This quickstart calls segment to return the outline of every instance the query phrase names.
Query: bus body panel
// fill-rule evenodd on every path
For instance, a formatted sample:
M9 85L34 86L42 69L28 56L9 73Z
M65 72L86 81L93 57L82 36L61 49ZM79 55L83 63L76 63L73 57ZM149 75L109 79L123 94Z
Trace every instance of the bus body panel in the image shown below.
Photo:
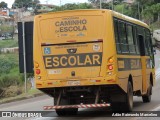
M63 43L61 44L67 43L67 41L83 42L90 41L95 41L98 39L102 39L102 36L104 36L105 29L104 27L105 25L104 18L106 14L102 14L102 12L101 11L97 12L99 11L93 13L96 13L92 15L93 12L71 12L68 14L67 12L61 13L56 13L48 15L45 15L45 14L39 18L39 31L41 39L40 40L41 43L52 44L58 44Z
M62 45L44 46L41 48L44 50L43 53L44 64L48 74L47 75L48 79L56 80L65 79L63 80L72 79L77 79L90 78L99 77L100 75L100 71L102 60L102 42L95 42L93 43L88 43L76 44ZM45 53L45 49L50 49L50 54Z
M149 57L143 57L139 55L119 54L116 50L116 45L114 29L114 21L113 23L115 17L123 20L135 25L141 26L148 29L147 25L134 19L125 16L109 10L78 10L72 11L61 12L39 15L35 17L34 32L34 65L36 83L36 87L46 93L56 98L58 97L57 93L60 93L60 89L67 93L71 93L79 95L87 93L91 97L96 98L96 93L101 87L102 98L106 100L109 96L112 103L113 102L125 101L125 97L127 90L128 81L130 80L134 83L132 83L134 95L139 95L146 94L150 79L150 75L153 74L153 86L155 82L154 76L155 77L154 69L151 66L147 68L147 64ZM40 74L36 74L40 71ZM35 66L38 64L38 67Z
M35 50L35 62L40 62L41 76L42 80L58 80L56 81L63 80L80 80L87 79L93 81L97 79L99 80L103 80L108 76L110 80L110 75L108 75L107 61L110 58L114 59L114 64L116 61L115 57L116 51L115 47L110 47L114 45L113 38L114 34L109 30L112 29L112 19L110 11L91 11L86 13L76 12L71 12L68 17L68 13L59 13L51 14L48 16L44 14L44 16L37 16L35 21L39 22L35 26L41 29L37 29L38 35L39 33L37 40L35 44L42 47L39 49L39 46L35 46L35 49L39 50L40 50L39 56L43 56L43 59L39 59ZM76 53L67 53L71 50L76 50ZM98 84L108 84L107 82L99 82ZM112 70L111 71L113 76L114 74L116 69ZM117 82L116 81L116 77L112 77L113 81ZM71 26L72 31L64 31L70 29ZM95 84L94 82L90 82L87 84ZM42 83L41 81L37 81L38 83ZM84 27L85 26L84 30L80 29ZM72 22L68 22L69 19ZM107 49L103 47L105 45ZM116 68L116 64L113 67ZM75 26L75 31L73 30ZM60 86L64 86L59 84L58 84ZM110 84L113 84L112 81Z

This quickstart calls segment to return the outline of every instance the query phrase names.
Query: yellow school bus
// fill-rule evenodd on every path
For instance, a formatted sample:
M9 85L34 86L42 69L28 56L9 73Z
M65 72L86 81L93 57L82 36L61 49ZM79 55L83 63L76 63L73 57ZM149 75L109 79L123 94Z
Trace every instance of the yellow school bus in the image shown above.
M49 109L54 108L58 115L72 114L76 114L79 108L102 107L110 106L115 111L132 111L133 107L133 96L141 96L144 103L145 102L151 102L152 88L155 83L154 60L150 31L148 26L143 22L110 10L76 10L72 11L55 12L39 15L36 16L34 20L34 67L36 84L36 88L53 97L54 97L54 105L52 106L45 107L45 109Z

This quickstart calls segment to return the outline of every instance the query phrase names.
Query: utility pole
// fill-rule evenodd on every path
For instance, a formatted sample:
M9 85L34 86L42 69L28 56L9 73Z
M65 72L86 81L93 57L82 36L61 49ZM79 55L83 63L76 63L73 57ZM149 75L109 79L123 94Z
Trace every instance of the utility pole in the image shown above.
M45 4L48 4L48 0L44 1L47 3Z
M102 9L102 0L100 0L100 9Z
M140 6L138 1L138 15L140 21Z
M122 8L122 15L124 12L124 5Z
M61 5L61 0L60 1L60 7Z
M25 41L25 22L23 20L22 25L23 39L23 52L24 66L24 72L25 86L25 93L27 93L27 79L26 66L26 54Z

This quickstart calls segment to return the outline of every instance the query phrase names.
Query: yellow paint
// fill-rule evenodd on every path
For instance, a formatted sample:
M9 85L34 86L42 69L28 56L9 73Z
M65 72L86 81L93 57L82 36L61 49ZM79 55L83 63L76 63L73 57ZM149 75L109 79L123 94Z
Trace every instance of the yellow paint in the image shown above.
M35 76L36 80L37 88L62 87L68 86L67 81L74 80L79 80L81 86L92 85L98 85L117 84L125 91L127 91L128 78L130 74L133 76L133 84L134 90L140 90L144 92L146 91L147 85L146 68L142 67L144 70L138 70L118 71L118 68L124 68L125 64L123 60L117 62L117 58L141 58L142 60L142 66L146 66L145 65L145 61L144 59L139 56L117 55L114 37L113 16L147 28L149 27L146 24L137 20L130 18L110 10L77 10L73 11L69 11L48 13L47 14L37 15L34 20L34 59L39 65L41 80L37 79L36 73ZM82 63L80 56L75 57L71 55L78 54L91 53L95 53L97 52L102 53L102 60L100 63L100 56L94 54L91 58L88 54ZM48 47L51 49L51 54L46 55L43 48ZM61 64L62 68L50 69L45 69L45 67L49 67L53 65L57 67ZM77 49L76 53L69 54L67 49ZM61 60L57 57L52 58L51 55L62 55ZM138 65L135 61L131 61L135 69ZM87 67L81 65L95 65L96 63L102 66L91 66ZM108 70L108 65L113 65L113 70ZM41 46L42 43L50 44L50 46ZM148 74L150 72L154 74L154 70L147 70ZM65 44L70 42L68 41L76 41L71 44ZM77 64L82 66L80 67L73 67ZM104 42L97 42L100 38ZM72 76L71 72L75 72L75 76ZM53 84L48 86L49 81L53 83ZM106 80L115 80L114 82L110 82ZM43 56L47 56L45 59L45 64L44 61ZM94 82L94 80L100 80L100 82ZM66 66L70 64L71 67L67 68ZM41 83L43 85L37 85ZM56 85L54 83L56 81Z

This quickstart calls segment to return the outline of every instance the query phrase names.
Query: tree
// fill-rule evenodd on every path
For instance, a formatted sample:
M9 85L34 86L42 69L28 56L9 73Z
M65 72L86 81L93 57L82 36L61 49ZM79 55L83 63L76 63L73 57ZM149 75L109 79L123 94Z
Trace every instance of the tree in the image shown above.
M86 3L80 3L78 4L77 4L79 9L92 9L94 7L90 4Z
M68 10L81 9L91 9L94 7L90 4L86 3L72 4L68 3L68 4L63 5L59 7L60 6L55 7L53 10L53 11L57 11Z
M39 5L40 1L38 0L33 0L32 3L32 8L35 9L38 3Z
M147 21L149 22L147 23L154 22L159 18L158 10L157 12L158 6L158 4L156 8L156 4L160 3L159 2L159 0L135 0L133 4L131 4L131 12L133 16L133 17L138 18L140 17L140 20ZM139 10L139 14L138 12Z
M0 4L0 8L8 8L7 5L8 7L7 2L6 4L3 0Z
M119 4L124 0L113 0L109 2L107 1L109 0L101 0L102 4L102 8L104 9L108 8L106 9L110 8L111 5L109 4L113 3L114 5ZM100 0L87 0L90 2L97 8L99 8L100 4Z
M151 10L150 12L149 7L153 5L154 3L155 5L157 1L155 0L135 0L130 6L129 4L129 8L127 14L128 12L127 16L129 13L129 16L136 18L141 20L146 21L147 18L147 21L150 17L152 20L151 14L152 16ZM155 14L154 17L155 15L154 19L158 19L156 18L157 16L156 12ZM146 12L147 11L149 12Z
M151 22L154 22L158 20L159 22L160 20L160 13L159 15L160 7L160 3L156 3L158 4L154 4L150 6L147 6L144 10L142 14L143 14L145 19L148 20L149 24Z
M13 2L12 8L18 7L19 8L24 8L22 7L27 8L32 6L32 0L15 0L14 4Z

